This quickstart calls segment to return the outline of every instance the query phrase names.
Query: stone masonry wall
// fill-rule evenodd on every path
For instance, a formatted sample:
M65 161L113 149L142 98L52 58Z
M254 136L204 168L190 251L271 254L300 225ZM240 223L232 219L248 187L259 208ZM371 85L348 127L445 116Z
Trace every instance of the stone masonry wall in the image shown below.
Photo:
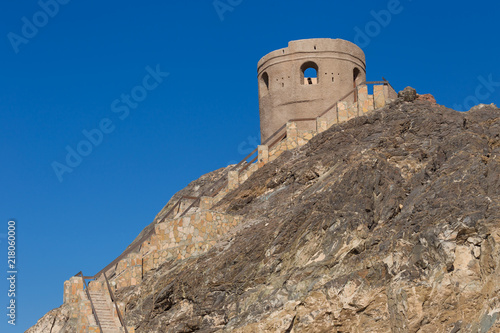
M366 114L376 109L383 107L388 103L396 99L398 94L388 85L373 85L373 95L369 95L367 85L359 85L357 92L357 102L354 103L345 101L339 101L336 106L324 115L316 119L316 130L299 130L296 122L288 122L286 128L286 139L276 144L270 149L266 146L259 146L259 167L263 164L274 160L285 151L300 147L305 144L317 134L326 130L334 124L345 122L356 117Z
M74 276L64 283L64 304L70 305L70 320L74 321L77 329L77 333L83 333L92 332L99 333L100 331L94 319L90 302L84 290L82 278Z
M240 217L209 210L202 210L187 216L170 219L155 226L155 234L150 237L150 239L143 243L139 253L130 254L119 262L115 270L116 274L111 280L112 284L118 289L139 284L142 280L143 275L152 269L156 268L166 261L171 259L180 260L199 255L208 251L218 240L221 236L225 234L234 227L241 221ZM208 197L203 200L209 200Z

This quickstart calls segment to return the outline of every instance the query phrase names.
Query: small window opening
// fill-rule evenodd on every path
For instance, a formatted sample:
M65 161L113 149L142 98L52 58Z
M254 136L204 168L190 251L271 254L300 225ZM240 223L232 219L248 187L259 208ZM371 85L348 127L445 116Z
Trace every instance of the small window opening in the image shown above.
M358 84L362 83L358 81L360 81L360 71L357 67L353 69L353 88L356 88ZM357 100L357 91L354 95L354 101L356 104Z
M260 92L262 96L266 95L268 93L269 89L269 76L266 71L261 75L260 82Z
M317 64L313 62L310 61L305 63L301 66L301 84L307 85L311 85L318 84L318 72L319 72Z
M261 78L263 82L265 85L266 89L269 89L269 77L267 73L268 72L265 72L263 73Z

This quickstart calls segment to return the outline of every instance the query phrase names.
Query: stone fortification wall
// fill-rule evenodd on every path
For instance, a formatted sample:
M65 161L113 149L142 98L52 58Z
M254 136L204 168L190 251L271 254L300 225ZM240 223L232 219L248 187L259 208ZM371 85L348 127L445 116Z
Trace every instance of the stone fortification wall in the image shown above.
M241 221L241 217L203 209L201 211L182 217L171 219L155 225L155 232L147 241L143 243L139 252L130 254L119 262L115 270L115 275L110 278L112 284L118 289L139 284L146 273L167 261L172 259L181 260L207 252L224 235ZM203 200L209 200L208 197Z
M373 94L369 94L367 85L361 85L357 87L357 102L343 101L337 102L336 106L324 115L313 120L306 121L315 129L300 129L300 123L291 121L286 123L286 138L270 148L266 145L259 146L259 152L258 165L261 166L268 162L275 160L282 153L287 150L291 150L304 145L314 136L326 130L333 125L344 122L354 118L368 113L376 109L383 107L388 103L396 99L398 94L388 85L373 85Z

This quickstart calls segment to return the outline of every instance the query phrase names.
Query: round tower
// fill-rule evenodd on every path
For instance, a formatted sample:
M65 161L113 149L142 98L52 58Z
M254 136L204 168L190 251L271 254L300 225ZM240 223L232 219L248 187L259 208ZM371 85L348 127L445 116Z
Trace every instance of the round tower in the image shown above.
M259 100L260 112L261 140L264 141L290 119L297 118L314 118L352 90L356 85L366 80L366 68L364 52L353 43L339 39L322 38L290 41L288 47L274 51L264 56L258 63ZM354 102L354 94L349 97Z

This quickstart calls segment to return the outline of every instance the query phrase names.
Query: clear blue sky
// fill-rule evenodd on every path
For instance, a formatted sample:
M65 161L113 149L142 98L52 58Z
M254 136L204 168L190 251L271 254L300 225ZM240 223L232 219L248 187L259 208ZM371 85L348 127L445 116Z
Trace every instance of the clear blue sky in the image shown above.
M7 221L16 218L18 237L17 326L7 325L8 286L5 278L0 279L0 332L23 332L48 311L62 304L64 281L81 270L88 275L94 274L118 255L153 218L173 194L201 175L242 158L259 136L256 66L259 59L270 51L287 46L289 40L320 37L341 38L361 43L366 54L368 80L379 80L384 75L398 91L409 85L415 87L419 93L433 93L439 103L450 107L479 102L500 104L500 46L498 34L498 17L500 6L497 1L437 1L423 0L359 1L231 0L219 0L219 13L211 1L61 1L57 13L54 6L45 7L53 16L42 14L38 1L4 1L0 15L0 134L1 138L0 191L0 269L2 278L7 277ZM58 177L52 166L66 164L67 147L81 150L87 155L80 160L72 159L72 173L63 168ZM158 65L162 75L146 80L149 91L144 89L143 80L149 71L156 71ZM127 106L122 97L132 92L141 102ZM80 144L85 138L84 130L94 135L95 146ZM100 138L93 129L107 130Z

